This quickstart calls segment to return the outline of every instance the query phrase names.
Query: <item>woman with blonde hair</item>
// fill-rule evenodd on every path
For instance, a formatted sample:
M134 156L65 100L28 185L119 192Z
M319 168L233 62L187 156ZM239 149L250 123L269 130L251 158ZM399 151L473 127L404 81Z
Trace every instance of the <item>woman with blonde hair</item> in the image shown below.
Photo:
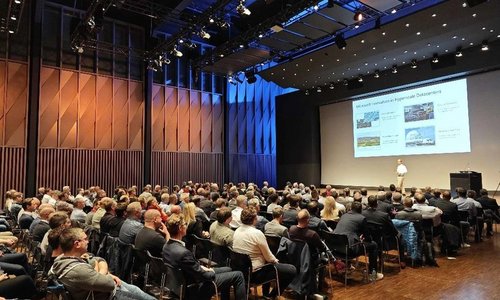
M196 208L195 204L191 202L188 202L183 206L182 211L185 222L188 224L186 235L188 236L191 234L193 234L201 238L205 238L209 237L209 233L205 231L203 231L202 222L201 220L196 218L195 214Z
M338 221L340 217L340 212L338 208L337 209L337 204L335 200L332 196L327 196L325 199L324 203L324 207L321 211L320 213L321 219L326 220Z

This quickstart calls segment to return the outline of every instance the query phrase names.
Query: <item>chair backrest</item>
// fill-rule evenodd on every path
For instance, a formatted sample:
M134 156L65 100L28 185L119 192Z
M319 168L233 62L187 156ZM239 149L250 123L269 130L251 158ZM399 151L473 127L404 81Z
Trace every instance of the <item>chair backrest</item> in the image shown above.
M458 211L458 213L460 221L465 221L467 222L469 218L469 212L467 211Z
M268 221L272 221L273 220L273 216L272 213L270 213L266 211L263 210L266 209L261 207L261 211L259 211L258 215L265 217Z
M164 279L163 278L167 273L167 269L162 258L153 256L149 251L146 251L148 262L150 269L151 279L161 284L160 280Z
M333 230L335 230L336 226L337 226L338 222L333 220L324 220L327 226L328 227Z
M166 277L166 286L169 290L171 299L183 299L185 296L186 285L186 281L183 273L180 268L176 268L169 264L163 261L163 265L165 269Z
M211 241L212 245L212 260L217 263L218 266L229 266L230 254L230 250L229 248L225 246L221 246L216 244Z
M382 244L382 239L384 234L383 230L383 226L381 226L381 225L368 222L367 224L368 232L372 240L376 242L379 246Z
M281 237L277 236L269 235L265 235L269 248L273 254L276 254L280 245Z
M251 260L248 254L244 254L236 252L232 250L230 250L230 266L233 271L241 271L243 274L245 278L246 282L248 282L251 274L252 272L252 265Z
M193 244L193 250L192 250L194 254L197 259L202 258L207 258L211 259L213 249L212 242L209 240L211 239L201 238L195 235L191 235L191 240Z
M325 244L327 245L331 252L338 255L338 254L345 255L349 255L349 241L347 235L338 234L332 233L325 231L321 231L321 236L324 240Z

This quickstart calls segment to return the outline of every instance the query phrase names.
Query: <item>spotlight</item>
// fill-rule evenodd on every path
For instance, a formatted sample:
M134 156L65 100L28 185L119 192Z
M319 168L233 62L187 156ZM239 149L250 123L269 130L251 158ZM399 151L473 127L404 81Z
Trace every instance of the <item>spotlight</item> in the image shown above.
M219 20L218 19L217 24L219 27L224 29L230 27L230 24L224 20Z
M345 49L347 45L347 44L342 34L337 34L335 37L335 43L339 49Z
M211 35L207 32L203 29L205 28L201 28L199 32L199 36L204 39L208 39L206 40L210 39Z
M363 20L363 18L364 18L362 13L358 11L356 11L353 17L354 21L359 22Z
M334 0L328 0L327 5L328 8L333 8L334 4Z
M237 84L233 78L233 77L232 75L228 75L228 81L230 84L237 85Z
M374 78L379 78L380 76L379 72L380 71L376 70L374 72Z
M255 83L257 79L253 70L249 70L251 71L246 71L245 74L248 83L251 84Z
M20 4L21 2L21 0L15 0L14 3L16 4Z
M417 60L416 59L412 59L410 66L410 67L414 69L417 68Z
M437 53L435 53L434 55L433 53L432 63L437 63L439 62L439 58Z
M488 51L489 49L487 40L486 40L482 41L482 43L481 50L484 51Z
M334 83L330 83L329 87L332 91L334 88Z
M461 57L463 56L462 49L461 47L457 47L455 55L457 57Z
M209 23L212 23L210 24L215 23L215 19L213 17L209 17Z
M313 6L313 9L316 11L320 10L319 9L319 8L318 4L317 4Z
M317 93L321 93L322 91L321 86L318 86L316 90Z
M245 2L244 0L240 0L239 4L236 9L239 14L243 16L248 16L252 13L251 12L244 4Z
M374 29L380 29L381 27L381 19L379 16L375 21Z
M87 21L88 27L89 25L92 30L95 26L95 21L94 17L92 17Z
M398 72L397 67L397 65L393 65L392 67L392 71L390 71L394 74L396 74Z
M162 55L159 56L159 57L162 64L166 64L167 65L171 63L170 58L169 60L165 54Z
M346 86L349 84L348 80L347 79L343 79L343 85Z
M309 91L307 88L305 91L305 95L308 96L309 96Z
M174 45L174 47L171 52L171 54L172 54L177 57L182 57L183 55L183 53L177 49L177 45Z
M363 82L363 78L360 74L358 77L358 82Z

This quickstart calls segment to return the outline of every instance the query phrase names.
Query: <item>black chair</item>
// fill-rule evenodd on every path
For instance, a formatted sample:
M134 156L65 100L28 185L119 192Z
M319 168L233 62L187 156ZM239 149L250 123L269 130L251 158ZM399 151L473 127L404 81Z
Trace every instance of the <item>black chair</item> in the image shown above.
M217 263L213 261L212 257L213 249L213 244L209 239L201 238L195 235L191 235L191 240L193 244L192 251L195 257L201 264L210 268L213 267L217 267Z
M256 288L261 285L275 281L276 284L277 296L280 297L279 279L279 275L276 267L272 264L266 264L258 269L256 270L253 269L251 260L248 254L244 254L236 252L230 249L230 266L233 271L241 271L243 274L245 279L247 291L247 298L250 294L250 288L253 287L255 291L255 294L257 294ZM263 271L274 272L276 277L266 281L257 281L253 280L252 275L256 272L265 272Z
M336 227L338 223L338 221L330 220L324 220L328 228L329 227L332 231L335 230Z
M158 294L152 292L151 287L149 291L149 292L159 299L163 299L164 294L165 290L166 278L168 272L162 258L156 257L152 255L149 251L146 251L146 252L148 259L148 263L150 267L153 266L158 269L160 274L161 274L159 278L154 278L151 280L151 284L152 288L154 286L153 282L155 279L159 279L159 288L160 290Z
M268 221L272 221L273 220L273 216L272 213L270 213L266 211L263 210L266 208L261 208L262 210L258 212L259 215L265 217Z
M217 265L221 267L225 266L229 266L230 258L230 251L228 247L215 244L213 241L211 241L212 245L212 261L216 263L217 263Z
M346 267L351 261L356 260L361 255L353 249L353 247L360 245L362 250L361 256L364 255L366 263L363 271L365 279L367 281L368 271L368 262L367 253L365 245L361 242L354 245L349 245L349 241L347 235L337 234L332 233L325 231L321 231L320 235L331 252L334 256L345 261ZM347 270L344 274L345 287L347 285Z
M165 262L162 263L165 273L165 285L169 292L169 299L175 299L184 300L186 297L188 288L197 284L188 285L183 272L180 268L176 268L169 264ZM212 281L215 290L215 294L216 300L218 300L218 291L216 283ZM194 298L193 296L189 298Z
M275 256L277 252L280 245L281 237L272 235L267 235L267 234L265 235L267 242L267 243L271 251Z
M149 271L150 266L149 263L149 259L148 254L146 250L140 250L134 247L133 246L132 250L134 254L134 266L139 274L144 280L143 282L142 289L146 290L149 286L148 287Z

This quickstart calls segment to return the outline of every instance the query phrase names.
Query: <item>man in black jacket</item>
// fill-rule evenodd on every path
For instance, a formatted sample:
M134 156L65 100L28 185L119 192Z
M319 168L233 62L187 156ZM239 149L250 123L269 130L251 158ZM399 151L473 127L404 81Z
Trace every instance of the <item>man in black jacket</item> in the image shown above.
M486 218L487 228L487 236L492 236L493 227L492 227L494 219L498 223L500 223L500 216L499 207L496 200L488 197L488 191L485 189L480 189L480 196L477 200L481 205L483 209L483 212Z
M187 226L182 215L172 214L167 221L167 229L170 234L170 240L164 245L162 253L163 259L175 268L180 268L184 274L188 286L193 283L197 283L196 288L192 288L187 291L187 299L210 299L215 292L211 281L215 281L216 286L222 293L222 300L228 300L230 287L234 286L235 299L246 299L246 294L245 281L243 275L240 271L231 271L231 269L226 267L213 269L202 266L197 260L191 251L186 248L182 239L186 234Z

